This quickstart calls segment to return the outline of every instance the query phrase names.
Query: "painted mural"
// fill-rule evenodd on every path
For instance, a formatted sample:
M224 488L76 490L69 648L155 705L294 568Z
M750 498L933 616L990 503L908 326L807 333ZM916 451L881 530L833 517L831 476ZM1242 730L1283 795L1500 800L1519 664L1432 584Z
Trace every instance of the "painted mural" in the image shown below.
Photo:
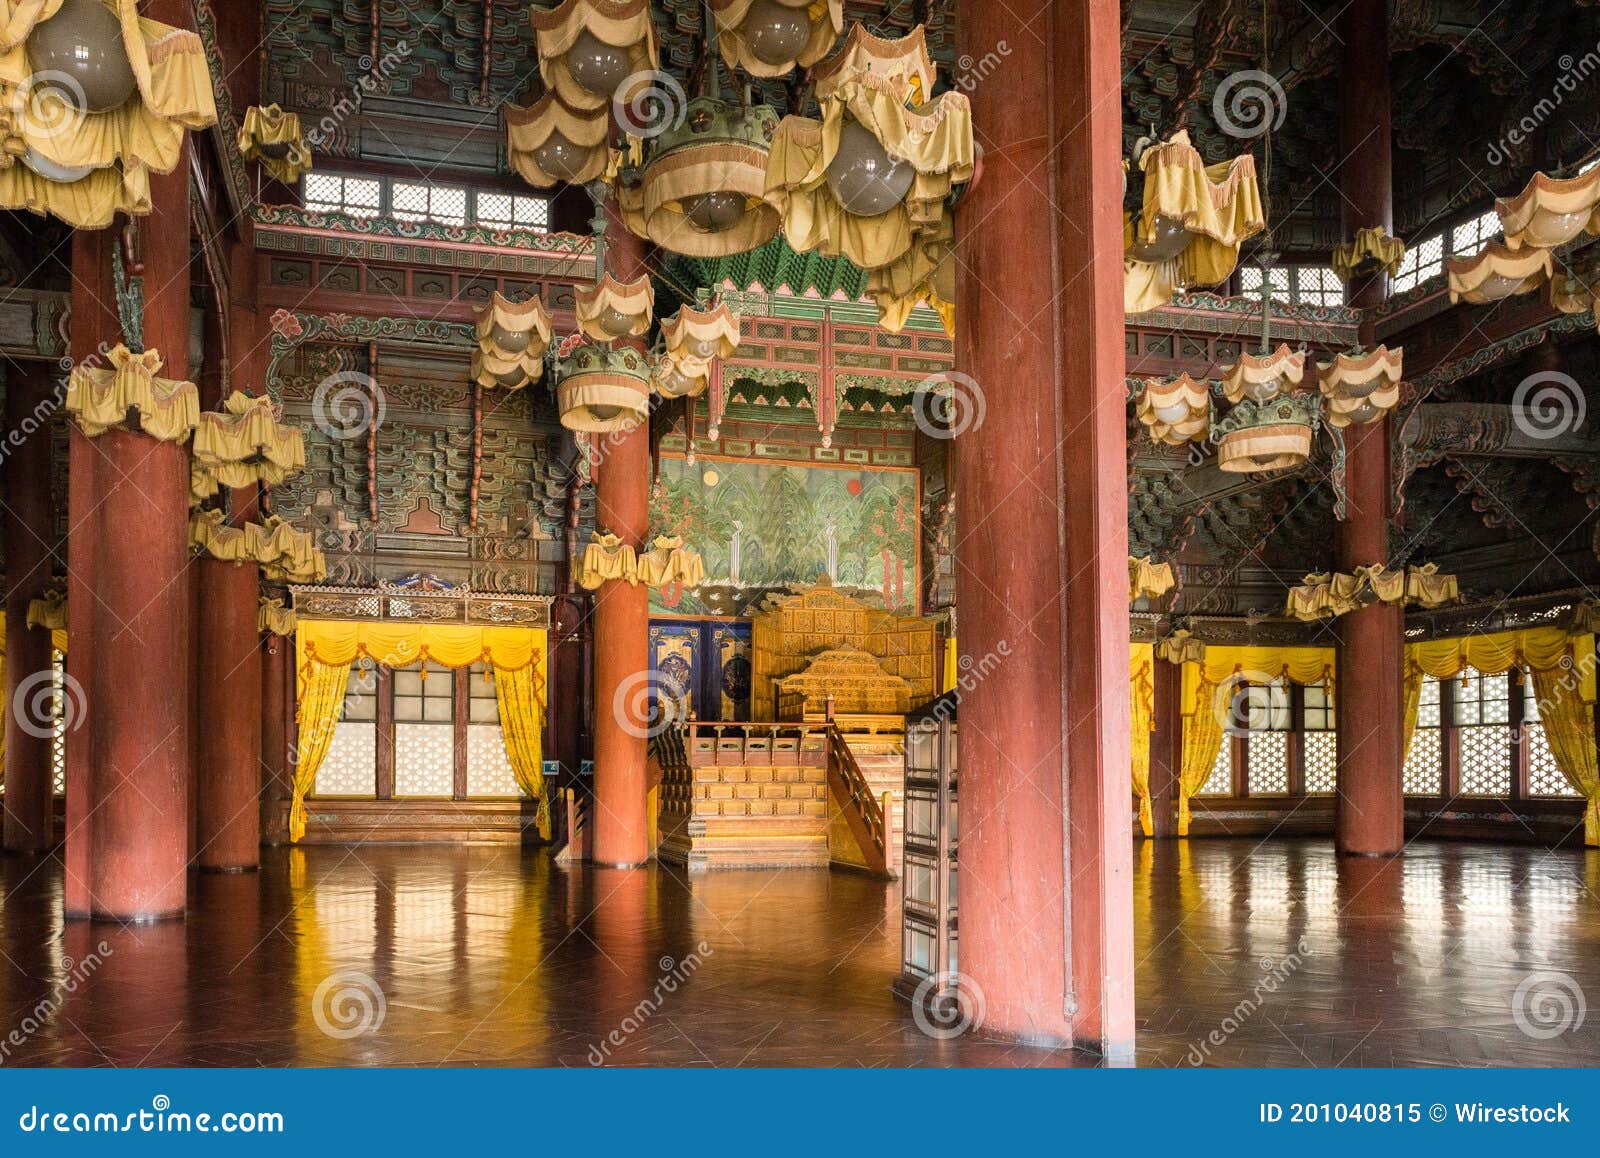
M849 469L700 459L693 467L679 457L664 458L652 499L652 532L680 535L703 555L707 577L700 590L652 592L652 606L658 613L745 615L771 590L814 583L825 574L835 585L901 615L916 612L919 576L918 482L915 470Z

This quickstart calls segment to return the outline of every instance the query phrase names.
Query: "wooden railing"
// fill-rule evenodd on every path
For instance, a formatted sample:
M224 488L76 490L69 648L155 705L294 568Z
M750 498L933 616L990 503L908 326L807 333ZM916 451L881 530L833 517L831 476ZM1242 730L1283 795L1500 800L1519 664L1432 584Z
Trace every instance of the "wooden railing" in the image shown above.
M827 774L828 784L865 858L867 870L875 875L890 877L891 843L888 808L892 797L886 793L882 806L875 796L843 735L837 727L831 724L827 728L828 755Z

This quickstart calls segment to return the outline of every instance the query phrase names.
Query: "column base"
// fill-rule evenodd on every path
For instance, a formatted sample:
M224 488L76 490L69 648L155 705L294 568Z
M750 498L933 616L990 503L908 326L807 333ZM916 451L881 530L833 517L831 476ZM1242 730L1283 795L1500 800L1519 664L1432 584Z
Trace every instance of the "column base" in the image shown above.
M172 922L183 922L186 918L186 910L181 909L162 913L138 914L126 916L96 911L92 913L89 919L96 922L111 923L127 926L141 926L154 925Z
M259 863L249 865L226 866L210 865L199 865L199 871L203 874L242 874L259 872L260 868Z
M619 862L615 863L596 860L585 862L593 867L609 869L628 870L647 867L650 862L648 859L640 862Z

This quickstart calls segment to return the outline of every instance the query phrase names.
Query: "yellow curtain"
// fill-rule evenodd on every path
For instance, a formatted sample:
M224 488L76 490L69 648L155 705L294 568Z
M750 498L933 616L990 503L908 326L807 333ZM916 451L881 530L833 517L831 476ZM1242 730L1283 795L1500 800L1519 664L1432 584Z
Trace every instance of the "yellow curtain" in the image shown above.
M314 784L317 772L328 753L344 704L350 661L328 663L316 659L310 650L303 623L297 638L297 713L298 735L293 772L292 798L289 826L291 841L298 842L306 831L305 798Z
M545 682L542 665L537 658L534 662L520 668L495 667L494 674L501 729L508 757L519 785L526 794L538 801L537 820L542 837L550 839L550 807L542 773L542 731L546 705ZM539 629L536 634L542 639L546 633ZM543 657L542 645L537 653Z
M941 686L940 690L941 694L956 689L959 670L957 637L951 636L946 638L944 648Z
M1139 819L1143 833L1147 837L1153 835L1153 825L1149 783L1150 737L1154 727L1153 681L1153 644L1136 642L1130 646L1131 724L1132 778L1133 789L1139 800Z
M1531 671L1540 712L1553 758L1568 781L1587 801L1585 820L1586 844L1600 847L1600 775L1597 771L1594 707L1596 687L1593 633L1571 634L1559 627L1540 627L1407 645L1407 742L1417 714L1411 686L1414 680L1419 698L1422 675L1451 680L1468 667L1487 674L1499 674L1517 666Z
M1205 666L1195 663L1185 663L1183 674L1183 702L1186 706L1183 718L1182 763L1178 787L1178 810L1177 835L1188 836L1191 818L1189 800L1206 782L1216 761L1224 736L1221 717L1213 708L1212 701L1216 685L1207 678Z
M1416 728L1420 709L1420 700L1423 681L1423 672L1415 665L1408 662L1405 669L1403 711L1403 759L1408 759L1411 745Z

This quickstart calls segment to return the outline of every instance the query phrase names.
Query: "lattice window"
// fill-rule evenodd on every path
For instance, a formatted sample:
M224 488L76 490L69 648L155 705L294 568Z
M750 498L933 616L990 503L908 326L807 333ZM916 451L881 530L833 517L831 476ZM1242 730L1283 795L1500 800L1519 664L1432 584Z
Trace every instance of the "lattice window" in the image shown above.
M1232 794L1232 739L1224 734L1218 754L1210 774L1195 796L1228 796Z
M374 723L344 721L337 724L326 757L318 769L313 788L313 795L321 797L335 796L373 798L376 792L376 728Z
M1245 266L1240 269L1240 286L1242 295L1260 299L1263 282L1263 270L1258 266ZM1291 298L1290 271L1287 267L1277 266L1270 271L1272 290L1273 301L1289 302Z
M500 724L496 688L483 663L472 664L469 674L468 726L467 733L467 796L472 797L516 797L522 794L508 757Z
M1403 779L1404 792L1409 795L1438 796L1442 790L1442 764L1441 697L1439 681L1432 677L1424 677L1419 699L1418 719L1404 768Z
M1510 728L1504 724L1461 727L1457 733L1460 750L1460 789L1463 796L1505 796L1511 793Z
M395 728L395 796L400 797L453 797L455 792L454 672L417 664L393 672L393 693Z
M1302 729L1307 732L1320 731L1333 731L1336 727L1336 722L1332 692L1326 681L1305 685L1303 692Z
M1288 681L1281 679L1269 685L1253 685L1246 690L1244 708L1249 730L1252 734L1265 731L1289 731L1292 727L1290 690Z
M1489 241L1500 235L1502 227L1498 213L1493 209L1452 228L1450 232L1450 248L1453 256L1471 256L1485 248Z
M1307 795L1330 795L1335 792L1337 784L1337 737L1334 731L1315 731L1304 734L1304 787Z
M1344 304L1345 288L1331 267L1313 266L1294 266L1294 299L1299 302L1323 306L1336 306Z
M381 208L382 184L379 180L318 173L311 173L306 176L303 183L304 202L307 209L324 212L337 212L356 217L368 218L377 216Z
M52 670L53 710L51 736L51 769L52 791L55 796L65 796L66 732L70 717L81 722L81 713L68 704L65 665L65 656L59 651L52 650Z
M1442 274L1445 250L1443 233L1424 239L1414 246L1409 246L1394 279L1395 292L1403 292L1414 288L1424 281Z
M1454 723L1459 726L1488 725L1509 725L1510 683L1509 673L1485 675L1467 667L1455 687Z
M1251 795L1280 795L1289 791L1289 733L1282 731L1252 732L1248 742L1248 782Z
M476 196L476 219L480 224L494 228L507 229L513 228L537 231L549 229L549 202L545 198L515 194L480 192Z
M394 181L391 185L391 204L394 217L406 221L431 221L448 225L465 225L467 217L467 191L464 187L414 182Z

